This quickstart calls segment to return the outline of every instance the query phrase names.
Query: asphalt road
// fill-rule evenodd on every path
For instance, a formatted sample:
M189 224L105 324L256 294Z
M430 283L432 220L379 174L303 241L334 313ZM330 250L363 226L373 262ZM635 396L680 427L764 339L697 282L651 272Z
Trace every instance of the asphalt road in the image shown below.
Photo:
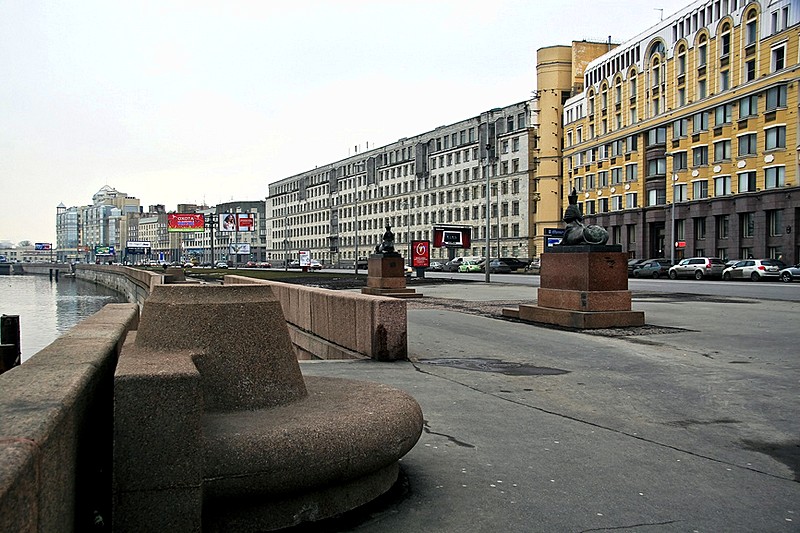
M303 364L303 373L349 377L384 382L408 390L421 404L426 422L420 442L402 461L408 480L407 494L335 531L382 532L572 532L626 530L646 532L800 532L800 372L797 292L800 285L733 283L706 281L632 280L634 310L644 310L649 329L629 335L567 331L455 311L456 306L485 301L534 301L538 276L512 275L508 284L498 275L492 283L440 284L416 287L437 307L409 301L408 320L409 363L348 362ZM778 299L750 297L749 290L774 291Z

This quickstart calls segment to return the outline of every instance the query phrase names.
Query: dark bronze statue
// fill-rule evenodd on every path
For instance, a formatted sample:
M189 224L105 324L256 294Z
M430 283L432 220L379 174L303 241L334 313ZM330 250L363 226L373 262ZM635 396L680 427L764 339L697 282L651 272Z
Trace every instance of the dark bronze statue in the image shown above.
M386 230L383 235L381 244L376 245L375 249L376 253L395 253L394 242L395 234L391 231L391 227L388 223L386 226Z
M577 192L574 188L568 198L570 203L564 213L563 220L567 223L564 237L560 245L584 245L588 244L597 245L603 245L607 243L609 236L607 231L599 225L584 225L581 211L577 204Z

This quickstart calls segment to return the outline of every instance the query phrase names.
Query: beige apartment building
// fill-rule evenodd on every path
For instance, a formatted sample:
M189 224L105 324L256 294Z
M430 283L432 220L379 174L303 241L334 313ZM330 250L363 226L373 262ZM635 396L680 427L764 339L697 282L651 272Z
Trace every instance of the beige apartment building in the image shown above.
M575 187L586 219L609 229L611 243L620 244L631 258L713 256L725 259L755 257L783 258L788 264L800 261L797 232L800 195L798 184L798 67L800 60L799 3L789 0L753 1L729 0L696 1L635 38L618 46L589 63L584 74L584 90L566 102L563 116L564 138L562 199Z
M309 250L313 258L325 263L352 265L356 258L367 257L378 242L388 224L396 234L396 248L406 256L412 240L433 240L433 227L450 226L470 228L471 245L456 255L533 258L543 250L545 228L559 227L561 214L561 114L564 104L576 88L582 88L583 69L590 60L609 50L608 43L574 42L572 46L552 47L540 50L537 63L538 87L530 100L486 111L461 121L366 151L269 184L267 209L268 259L279 262L297 257L299 250ZM445 260L457 252L451 248L433 249L432 260Z

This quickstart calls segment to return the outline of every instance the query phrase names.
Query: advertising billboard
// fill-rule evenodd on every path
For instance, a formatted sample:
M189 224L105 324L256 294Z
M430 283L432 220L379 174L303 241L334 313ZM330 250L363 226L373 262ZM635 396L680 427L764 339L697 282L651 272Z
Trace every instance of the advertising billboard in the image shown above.
M306 250L299 250L299 261L301 267L306 267L310 266L311 262L311 256L310 251Z
M99 246L95 246L95 255L111 256L115 255L115 250L114 246L101 246L97 245Z
M218 215L219 218L218 223L219 231L224 232L245 232L254 231L254 215L247 213L235 214L237 213L223 213Z
M168 232L203 232L205 228L204 214L184 213L170 213L167 215L168 219Z
M147 254L150 252L151 244L149 241L127 241L126 246L125 253L128 255L136 255Z
M243 255L250 254L251 250L249 243L233 243L229 245L229 254L236 255Z
M411 266L415 268L426 268L430 266L430 242L426 240L412 240L412 262Z
M433 241L433 246L437 247L458 248L462 248L467 249L471 247L471 227L467 226L434 226Z
M51 250L52 248L52 243L35 243L35 250Z

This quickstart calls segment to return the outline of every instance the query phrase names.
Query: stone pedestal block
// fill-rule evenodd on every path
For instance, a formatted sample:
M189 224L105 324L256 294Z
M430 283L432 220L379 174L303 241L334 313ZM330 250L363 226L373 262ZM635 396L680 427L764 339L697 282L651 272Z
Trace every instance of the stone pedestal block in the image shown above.
M607 291L583 291L539 288L538 293L538 302L539 306L551 308L591 312L602 311L629 311L631 307L631 294L629 290Z
M404 258L399 254L395 253L391 254L372 254L368 261L368 286L377 287L385 287L392 288L405 287ZM402 283L402 285L396 285L398 278ZM374 280L371 285L370 280ZM376 281L378 280L387 280L385 281ZM387 283L387 285L382 284Z
M583 291L612 291L627 290L628 286L627 267L627 257L622 251L615 251L619 247L611 246L595 246L591 248L610 248L612 251L577 251L569 253L558 252L554 253L549 252L542 255L541 260L541 287L546 288ZM568 247L579 249L584 247Z
M627 260L619 245L584 245L578 246L559 246L551 248L541 258L541 279L538 294L538 305L521 305L516 313L503 311L505 316L513 316L521 320L578 329L591 329L638 326L644 325L644 313L631 311L631 294L628 289Z

